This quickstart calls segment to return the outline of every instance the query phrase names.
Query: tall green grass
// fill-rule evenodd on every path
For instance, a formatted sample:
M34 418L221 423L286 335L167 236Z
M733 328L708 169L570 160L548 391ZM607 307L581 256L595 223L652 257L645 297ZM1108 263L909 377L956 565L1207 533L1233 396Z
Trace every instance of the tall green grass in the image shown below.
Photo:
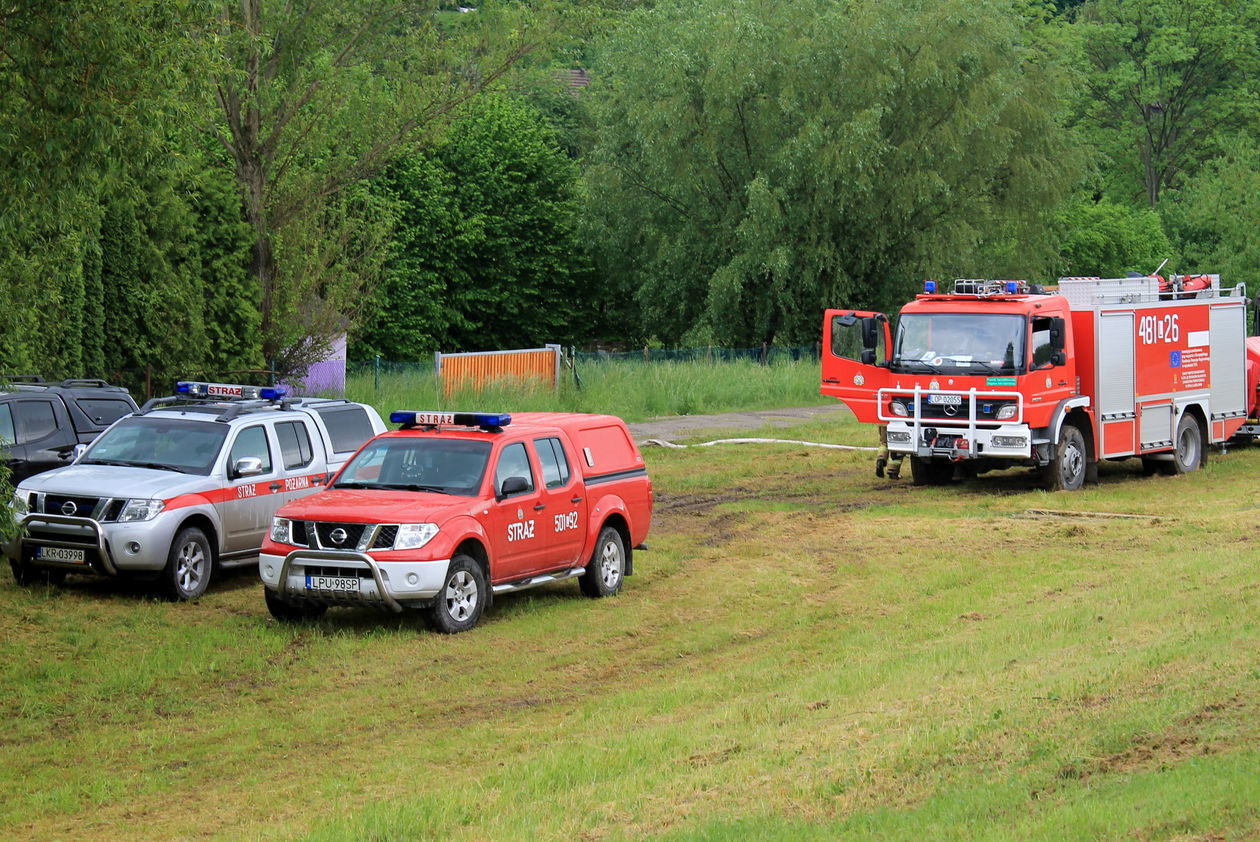
M819 366L813 361L776 361L763 365L750 361L716 362L649 362L610 361L578 365L579 387L572 371L564 371L559 389L537 382L497 381L480 388L460 388L448 397L434 373L422 370L381 374L378 380L371 371L349 377L346 397L374 405L384 415L395 409L515 411L560 411L606 413L636 421L658 416L706 414L738 410L770 409L834 403L834 399L819 396Z

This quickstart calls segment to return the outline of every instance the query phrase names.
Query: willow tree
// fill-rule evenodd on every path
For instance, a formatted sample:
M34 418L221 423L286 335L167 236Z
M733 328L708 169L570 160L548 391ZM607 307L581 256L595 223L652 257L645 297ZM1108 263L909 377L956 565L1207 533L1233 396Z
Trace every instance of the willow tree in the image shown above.
M814 341L824 305L893 306L923 276L1000 272L1034 273L1049 264L1054 250L1044 217L1071 181L1069 159L1059 122L1054 65L1037 48L1024 12L1001 0L895 0L879 3L789 2L782 0L683 0L633 14L602 49L593 67L591 98L598 138L587 175L591 237L610 288L637 296L642 322L625 326L670 342L711 338L717 342Z

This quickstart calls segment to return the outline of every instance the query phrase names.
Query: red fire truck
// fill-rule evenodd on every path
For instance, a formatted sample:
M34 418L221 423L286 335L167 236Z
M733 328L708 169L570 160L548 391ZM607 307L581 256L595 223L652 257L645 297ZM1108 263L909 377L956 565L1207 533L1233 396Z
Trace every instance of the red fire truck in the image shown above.
M1099 460L1140 456L1147 472L1182 473L1197 470L1206 458L1206 445L1260 430L1254 423L1260 364L1260 339L1246 338L1246 289L1221 287L1219 275L1060 279L1057 291L1017 281L957 280L947 293L932 282L901 310L895 331L884 314L833 309L825 314L821 392L844 401L860 421L886 425L890 455L909 455L915 484L946 484L960 468L965 474L1018 465L1040 467L1048 489L1073 490L1096 478Z

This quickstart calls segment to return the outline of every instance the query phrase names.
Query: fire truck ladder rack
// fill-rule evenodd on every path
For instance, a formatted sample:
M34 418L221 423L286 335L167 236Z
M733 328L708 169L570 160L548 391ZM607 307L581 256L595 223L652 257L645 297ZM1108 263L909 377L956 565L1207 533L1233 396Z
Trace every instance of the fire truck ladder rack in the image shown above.
M1059 291L1073 307L1090 307L1120 304L1156 303L1163 301L1191 299L1208 299L1230 297L1248 297L1244 282L1233 287L1221 288L1219 275L1173 275L1168 277L1168 287L1161 291L1159 277L1152 276L1105 279L1094 277L1067 277L1059 279ZM1198 290L1183 287L1189 279L1206 279L1208 285Z

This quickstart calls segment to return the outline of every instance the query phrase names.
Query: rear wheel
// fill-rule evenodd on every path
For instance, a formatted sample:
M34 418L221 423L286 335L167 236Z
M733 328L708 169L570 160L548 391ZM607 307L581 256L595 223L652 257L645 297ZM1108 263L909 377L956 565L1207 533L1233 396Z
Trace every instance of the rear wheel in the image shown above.
M592 557L579 581L580 588L585 595L596 598L614 595L620 590L624 579L625 561L624 543L619 532L613 527L605 526L601 531Z
M481 567L469 555L457 554L451 560L443 586L428 609L426 619L433 630L446 634L459 633L473 628L482 614L487 593L487 582Z
M1054 457L1044 470L1044 485L1050 491L1062 490L1071 491L1078 490L1084 484L1088 459L1088 453L1083 435L1079 429L1071 424L1064 424Z
M174 601L185 601L197 598L205 593L209 585L213 568L213 558L208 540L200 528L190 527L179 531L169 551L167 564L160 575L160 585L165 596Z
M943 485L951 482L954 474L954 465L952 461L945 459L935 459L910 456L912 480L915 485Z
M1202 464L1204 455L1202 430L1196 418L1188 412L1183 414L1178 424L1174 445L1173 459L1160 463L1163 472L1170 475L1184 474L1198 470Z
M308 621L317 619L326 612L328 606L321 604L309 604L289 602L269 588L264 587L265 602L269 611L274 618L282 622L290 623Z

